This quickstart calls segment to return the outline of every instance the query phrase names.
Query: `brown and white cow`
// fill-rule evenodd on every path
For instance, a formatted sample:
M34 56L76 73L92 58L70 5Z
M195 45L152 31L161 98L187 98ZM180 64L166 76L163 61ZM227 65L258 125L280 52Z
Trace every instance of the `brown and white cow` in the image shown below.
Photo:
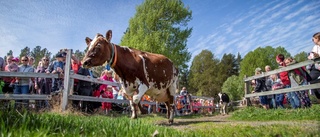
M176 88L176 84L178 79L178 69L175 68L172 61L163 55L145 52L132 48L125 47L116 45L110 42L112 35L112 31L110 30L106 33L106 37L98 33L94 39L86 38L86 42L88 46L88 50L85 56L82 61L83 67L88 68L101 65L107 62L111 67L119 76L121 79L121 83L125 93L133 99L129 101L132 109L132 118L137 118L136 109L136 104L138 104L144 94L148 95L153 98L159 102L165 102L167 109L167 116L171 125L173 123L174 109L174 97ZM136 90L138 94L133 95Z

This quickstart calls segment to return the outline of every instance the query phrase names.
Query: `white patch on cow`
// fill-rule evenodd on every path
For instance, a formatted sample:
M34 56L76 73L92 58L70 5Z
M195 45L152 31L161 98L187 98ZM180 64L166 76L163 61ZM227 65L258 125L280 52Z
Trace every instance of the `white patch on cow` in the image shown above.
M129 96L133 96L134 93L136 89L134 87L138 85L136 83L138 82L131 83L127 81L122 82L121 80L120 83L121 81L121 85L125 94L127 94ZM127 87L124 86L127 85Z
M166 74L165 72L167 71L163 70L163 73Z
M139 103L142 97L146 92L149 88L148 87L148 86L144 84L140 84L138 89L139 93L138 94L133 96L133 101L135 104Z
M88 51L89 51L94 48L94 45L93 44L97 41L98 37L97 35L90 43L90 45Z
M143 56L141 55L138 56L141 58L143 65L143 69L145 76L145 77L147 80L149 76L146 69L145 60Z

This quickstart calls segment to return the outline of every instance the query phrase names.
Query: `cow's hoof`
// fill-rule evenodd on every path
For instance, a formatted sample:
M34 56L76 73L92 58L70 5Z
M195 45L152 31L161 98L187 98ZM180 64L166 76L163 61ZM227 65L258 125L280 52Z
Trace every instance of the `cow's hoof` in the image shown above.
M131 116L131 119L137 119L137 116Z
M174 124L173 123L173 120L169 120L168 123L170 125Z

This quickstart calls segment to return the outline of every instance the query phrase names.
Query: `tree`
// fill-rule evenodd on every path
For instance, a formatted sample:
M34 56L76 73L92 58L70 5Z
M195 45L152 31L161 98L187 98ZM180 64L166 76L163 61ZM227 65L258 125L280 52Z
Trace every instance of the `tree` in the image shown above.
M46 48L42 49L41 46L37 46L31 51L30 56L34 57L35 61L35 65L39 65L37 64L43 57L47 56L46 57L50 58L50 57L52 53L47 50Z
M219 86L219 79L215 78L219 75L218 71L218 67L219 59L216 59L211 51L207 50L203 50L199 55L195 56L190 69L190 74L188 78L191 89L195 89L196 90L192 91L189 90L190 93L195 94L201 96L213 96L220 92L221 86L220 84Z
M80 60L85 56L85 52L81 52L80 50L76 50L74 53L75 56Z
M228 94L231 100L235 101L240 100L241 100L243 96L244 98L244 84L243 77L232 75L234 76L229 77L223 84L222 89L222 91Z
M240 72L240 76L243 77L244 75L249 76L250 76L254 75L254 72L255 68L259 67L263 70L266 65L270 65L272 69L277 69L278 67L278 65L275 60L276 56L281 53L282 54L286 57L290 57L291 55L282 47L272 48L274 47L268 46L264 48L262 48L260 47L251 52L247 53L243 59L240 64L241 71Z
M301 52L297 54L293 57L297 62L302 62L307 60L308 54L307 53L303 51L304 52Z
M31 55L30 48L26 46L26 47L22 49L20 54L19 57L20 58L24 56L30 56Z
M221 81L220 80L221 86L225 80L229 77L233 75L239 75L239 65L238 60L242 60L241 59L237 59L236 60L235 55L231 54L224 54L219 64L219 78ZM238 54L238 57L239 58L242 58L240 57L239 56Z
M13 51L12 50L8 50L10 51L6 54L8 55L6 56L13 55Z
M186 8L181 0L146 0L144 3L136 8L137 11L134 17L130 19L128 28L121 40L121 45L128 45L131 47L139 49L144 51L162 54L170 58L179 69L187 68L188 66L185 64L191 59L191 53L187 49L187 38L189 38L193 28L188 28L187 24L192 18L192 11Z

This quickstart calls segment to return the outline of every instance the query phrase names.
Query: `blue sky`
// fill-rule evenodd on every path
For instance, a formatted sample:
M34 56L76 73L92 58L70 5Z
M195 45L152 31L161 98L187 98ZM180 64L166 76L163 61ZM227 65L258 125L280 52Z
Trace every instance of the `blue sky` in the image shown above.
M258 47L272 46L273 47L283 46L293 55L302 51L309 52L313 46L311 39L313 34L320 31L320 0L314 0L222 0L183 0L184 4L192 10L193 14L193 20L189 22L188 27L193 27L193 32L187 43L188 51L192 53L192 57L198 55L201 51L206 49L212 51L216 57L220 58L225 53L231 53L236 55L239 52L242 56ZM144 1L140 0L96 0L92 1L86 0L56 0L52 1L28 0L0 0L0 56L3 57L10 49L14 51L14 56L18 56L22 48L27 46L32 49L38 45L49 50L55 54L60 49L64 48L85 50L86 45L84 40L86 36L92 38L98 33L105 34L108 29L113 30L113 37L112 42L118 44L124 32L128 26L129 19L134 16L136 7Z

